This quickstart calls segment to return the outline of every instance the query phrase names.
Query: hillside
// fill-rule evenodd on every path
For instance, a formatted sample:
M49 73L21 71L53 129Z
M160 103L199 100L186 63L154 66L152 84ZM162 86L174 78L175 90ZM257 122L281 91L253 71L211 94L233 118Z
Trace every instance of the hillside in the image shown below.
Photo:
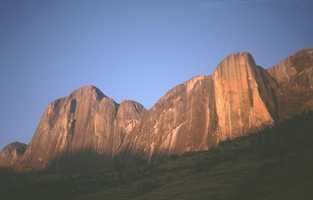
M171 199L241 199L266 199L270 200L287 199L309 199L313 198L312 188L313 184L313 112L308 112L283 122L275 127L265 129L256 134L225 142L210 151L188 153L181 156L162 156L153 160L150 164L140 159L127 159L120 157L111 162L106 162L99 160L91 154L80 155L90 159L83 162L79 159L75 160L74 156L63 160L63 165L53 166L44 171L20 174L5 170L1 170L1 194L4 199L110 199L118 200L123 199L147 199L152 200Z

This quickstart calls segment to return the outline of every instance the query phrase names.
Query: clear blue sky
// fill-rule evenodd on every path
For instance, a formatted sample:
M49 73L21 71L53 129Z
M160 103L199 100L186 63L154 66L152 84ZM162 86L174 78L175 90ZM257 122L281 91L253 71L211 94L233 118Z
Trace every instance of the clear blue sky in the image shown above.
M124 99L137 100L149 108L170 88L196 75L211 73L221 59L230 53L240 51L250 51L254 56L258 64L267 67L279 62L283 58L299 49L313 46L313 0L166 0L143 1L133 0L91 0L66 0L37 1L27 0L0 0L0 82L1 86L0 111L0 147L15 140L29 142L35 130L41 115L49 102L59 97L67 95L74 89L87 84L96 85L107 95L119 102Z

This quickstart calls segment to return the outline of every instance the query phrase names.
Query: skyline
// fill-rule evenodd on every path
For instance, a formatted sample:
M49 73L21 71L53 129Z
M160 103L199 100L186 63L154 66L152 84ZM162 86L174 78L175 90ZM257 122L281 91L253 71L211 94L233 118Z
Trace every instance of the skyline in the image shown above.
M0 135L0 147L14 141L29 142L42 114L49 103L55 99L69 94L75 89L88 84L95 85L119 103L124 99L131 99L141 103L149 109L157 100L173 87L197 75L209 75L222 59L229 54L241 51L248 51L254 56L256 63L264 67L270 67L300 49L313 47L312 28L313 15L311 12L313 4L307 0L301 2L280 0L273 2L265 0L247 1L195 1L181 1L161 2L127 1L123 4L109 1L96 1L92 3L81 1L70 1L66 2L56 1L46 3L38 1L23 2L0 0L0 66L1 70L0 77L2 87Z

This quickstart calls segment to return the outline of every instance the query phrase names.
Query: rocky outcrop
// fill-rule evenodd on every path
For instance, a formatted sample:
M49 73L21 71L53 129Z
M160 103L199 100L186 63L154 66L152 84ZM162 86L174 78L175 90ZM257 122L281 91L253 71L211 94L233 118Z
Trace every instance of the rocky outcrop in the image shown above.
M132 101L124 101L120 104L116 117L115 124L114 137L112 151L113 155L114 155L120 152L122 147L121 147L125 141L125 137L126 139L132 133L134 129L140 122L142 117L146 110L145 109L142 105L136 102Z
M23 168L40 168L44 167L52 160L65 154L72 154L84 151L92 151L102 155L111 156L115 150L119 146L125 136L136 124L141 113L145 110L140 104L133 102L125 102L120 106L110 98L104 95L100 90L93 86L86 86L74 91L70 96L51 102L42 117L35 134L20 163Z
M256 66L255 62L250 54L246 53L238 53L230 56L220 63L220 64L213 74L216 102L216 110L218 114L218 134L220 140L237 137L274 122L276 110L275 99L276 101L276 95L269 78L266 73L262 68Z
M299 51L283 60L278 64L274 66L268 70L269 72L277 81L278 82L282 84L283 83L287 84L289 82L293 80L298 76L302 74L304 71L308 70L310 71L313 67L313 49L303 49Z
M279 115L281 119L287 118L300 113L306 110L313 110L312 102L313 98L313 49L303 49L283 60L279 64L272 67L268 71L278 84L279 88Z
M196 151L205 150L217 144L216 143L215 134L208 134L208 132L215 132L217 127L214 92L213 81L211 76L199 76L183 84L177 86L160 99L150 110L146 112L139 126L135 128L135 129L128 140L125 149L126 149L134 153L139 153L149 157L150 158L155 154L183 153L189 151Z
M257 65L251 55L245 52L233 54L225 58L210 76L198 76L175 87L165 94L151 109L147 110L139 103L132 101L124 101L120 104L103 94L100 90L93 86L85 86L75 91L69 96L52 102L44 113L33 138L26 151L16 164L22 168L43 168L52 160L60 156L83 151L93 151L100 155L111 157L123 153L139 154L149 159L161 154L182 154L186 152L207 150L215 146L222 141L246 135L273 123L297 112L304 108L313 108L313 49L306 49L295 54L269 70L265 70Z
M0 153L0 167L11 167L15 165L18 160L22 157L26 149L27 145L23 143L18 142L14 142L14 143L9 144L3 148L1 152Z
M190 151L196 151L207 150L224 140L231 139L241 136L273 123L275 118L276 106L276 94L273 87L274 83L269 76L266 71L256 65L251 55L247 53L241 53L228 56L225 60L223 60L214 72L212 76L199 76L192 79L181 85L177 86L160 99L153 108L146 113L140 125L136 129L129 140L128 148L133 152L137 152L146 155L150 158L154 155L163 154L179 154Z

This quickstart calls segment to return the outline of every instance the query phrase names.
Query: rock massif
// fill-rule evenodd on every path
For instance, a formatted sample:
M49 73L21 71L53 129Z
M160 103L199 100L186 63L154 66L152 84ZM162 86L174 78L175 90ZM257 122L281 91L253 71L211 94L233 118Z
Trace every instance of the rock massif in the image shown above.
M222 141L246 135L285 118L304 108L313 108L313 49L307 49L299 52L283 61L278 65L266 70L256 65L255 61L249 53L239 53L228 56L223 60L212 74L208 76L198 76L182 84L175 87L159 100L151 109L147 110L139 103L132 101L125 101L119 104L103 94L100 90L93 86L85 86L75 91L69 96L52 102L44 113L34 136L25 153L14 161L15 165L21 168L44 168L53 160L63 155L84 151L93 151L104 156L112 157L120 153L127 153L138 154L150 159L157 155L168 154L180 154L191 151L201 151L210 149Z
M304 111L305 110L313 110L313 49L303 49L281 61L278 65L276 65L268 70L268 71L278 84L279 86L279 107L279 115L281 119L287 118Z
M141 115L145 110L141 104L131 101L125 101L120 105L108 97L103 94L100 90L93 86L85 86L75 91L67 97L59 99L49 104L48 109L44 112L35 134L24 155L19 164L27 168L37 168L45 167L49 161L55 159L64 154L73 154L82 151L93 151L100 154L111 156L121 145L125 137L133 128L141 117Z
M3 149L0 153L0 167L11 167L15 165L20 158L21 160L21 158L26 150L27 146L28 145L19 142L15 142L10 144L9 144L3 148Z
M238 137L246 134L273 123L274 123L276 108L273 102L276 100L275 91L268 82L272 80L262 68L257 67L251 55L247 53L241 53L228 56L223 60L211 76L198 76L174 88L158 101L152 109L148 111L138 127L134 130L134 134L131 134L131 138L127 140L129 149L134 152L139 152L143 153L151 158L154 154L179 154L190 151L196 151L207 150L216 145L221 141Z

